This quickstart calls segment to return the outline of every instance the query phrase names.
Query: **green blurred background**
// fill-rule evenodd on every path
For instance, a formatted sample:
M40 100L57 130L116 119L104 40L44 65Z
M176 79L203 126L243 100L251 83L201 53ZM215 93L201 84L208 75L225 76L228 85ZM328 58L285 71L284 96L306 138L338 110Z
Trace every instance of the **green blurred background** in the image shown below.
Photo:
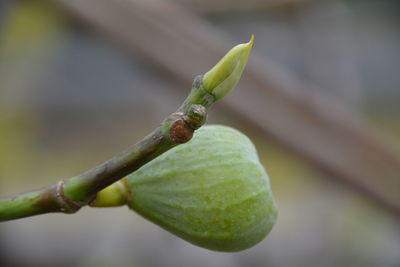
M27 0L23 1L1 0L0 6L0 196L27 191L76 175L115 155L148 133L180 104L191 85L158 66L156 57L146 56L140 48L127 50L97 27L86 23L58 1ZM400 218L351 189L273 138L248 127L244 121L223 109L213 108L209 115L209 122L234 126L251 137L269 174L280 211L278 222L268 237L255 247L240 253L217 253L198 248L168 233L125 208L100 209L84 208L75 215L50 214L3 223L0 227L0 266L9 266L251 266L400 266ZM325 93L333 96L354 114L368 118L369 127L380 130L379 139L397 151L400 143L400 4L397 0L267 1L216 1L176 0L170 2L232 39L231 46L246 41L255 32L255 51L259 57L281 65L303 79L317 85ZM193 75L204 73L207 69L198 70L193 62ZM171 65L180 64L186 58L177 58ZM174 36L174 29L165 28L165 32ZM188 37L176 35L176 43ZM376 177L378 183L386 183L382 177ZM164 1L166 17L170 10ZM236 91L246 90L240 83ZM227 98L241 97L235 93ZM147 19L157 21L153 16Z

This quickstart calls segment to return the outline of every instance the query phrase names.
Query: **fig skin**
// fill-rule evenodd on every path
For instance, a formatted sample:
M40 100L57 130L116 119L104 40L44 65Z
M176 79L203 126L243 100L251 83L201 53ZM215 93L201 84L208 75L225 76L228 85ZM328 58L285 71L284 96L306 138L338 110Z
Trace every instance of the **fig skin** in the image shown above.
M212 250L230 252L243 250L251 247L261 241L271 230L277 219L277 210L266 171L260 163L255 147L247 137L235 129L224 126L214 125L203 127L196 131L192 140L166 152L127 177L127 184L130 191L128 205L134 210L146 218L183 239L198 246Z

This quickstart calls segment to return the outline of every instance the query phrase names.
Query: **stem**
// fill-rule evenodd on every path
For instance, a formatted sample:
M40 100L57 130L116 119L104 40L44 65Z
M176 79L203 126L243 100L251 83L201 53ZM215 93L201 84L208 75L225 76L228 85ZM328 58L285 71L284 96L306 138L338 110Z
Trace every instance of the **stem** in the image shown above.
M193 132L204 124L207 116L206 108L210 107L215 101L215 97L202 88L202 76L198 76L194 81L191 92L180 108L165 119L157 129L130 148L115 157L80 175L36 191L0 199L0 221L10 220L40 214L54 212L73 213L89 203L95 198L96 193L131 173L163 153L179 144L188 142L193 137Z
M29 216L39 214L58 211L61 207L57 201L54 193L58 190L53 186L52 186L36 191L22 194L17 196L8 198L0 199L0 216L1 220L4 220Z
M207 109L215 102L230 92L239 81L253 44L253 36L247 44L241 44L234 47L208 72L204 76L197 76L193 83L191 92L177 111L169 116L150 134L130 148L115 157L80 175L36 191L0 199L0 221L10 220L44 213L55 212L73 213L94 200L98 192L138 169L161 154L177 145L188 142L192 137L195 130L199 128L205 123L207 115ZM118 204L120 200L114 199L112 204ZM106 204L98 203L98 205Z

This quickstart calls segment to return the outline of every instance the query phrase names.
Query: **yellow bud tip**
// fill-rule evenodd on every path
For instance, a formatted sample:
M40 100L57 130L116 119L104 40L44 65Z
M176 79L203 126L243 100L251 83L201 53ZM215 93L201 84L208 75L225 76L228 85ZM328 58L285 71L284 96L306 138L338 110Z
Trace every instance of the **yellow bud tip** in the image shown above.
M239 80L246 65L248 57L251 51L254 41L254 33L248 43L240 44L232 48L214 67L203 76L203 85L204 89L215 96L216 100L220 99L227 95L237 84Z
M245 44L247 45L250 47L250 51L252 47L254 42L254 34L252 34L250 39L248 43Z

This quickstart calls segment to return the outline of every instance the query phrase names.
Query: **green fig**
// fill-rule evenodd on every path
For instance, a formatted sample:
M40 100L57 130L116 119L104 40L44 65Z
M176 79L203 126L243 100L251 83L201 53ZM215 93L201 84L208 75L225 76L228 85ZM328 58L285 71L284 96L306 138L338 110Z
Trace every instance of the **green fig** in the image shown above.
M193 244L212 250L231 252L246 249L258 243L269 233L277 218L277 209L273 197L268 177L259 160L255 147L247 137L238 131L227 126L205 126L196 131L192 140L166 152L127 177L125 181L128 191L127 204L135 211L156 224Z

